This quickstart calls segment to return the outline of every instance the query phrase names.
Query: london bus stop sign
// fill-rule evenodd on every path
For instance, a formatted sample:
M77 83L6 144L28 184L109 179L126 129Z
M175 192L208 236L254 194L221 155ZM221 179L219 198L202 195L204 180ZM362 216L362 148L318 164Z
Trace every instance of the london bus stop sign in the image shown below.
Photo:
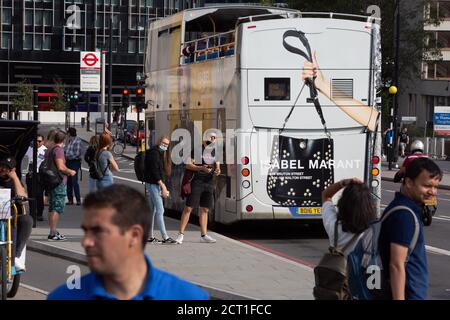
M100 52L80 52L80 91L100 92L100 79L101 65Z

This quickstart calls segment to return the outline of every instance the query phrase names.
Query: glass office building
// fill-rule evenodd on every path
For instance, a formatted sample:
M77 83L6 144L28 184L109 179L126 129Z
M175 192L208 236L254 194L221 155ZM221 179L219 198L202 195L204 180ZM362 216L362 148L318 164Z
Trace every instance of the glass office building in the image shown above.
M146 26L149 21L172 14L184 9L202 5L200 1L192 0L73 0L69 1L53 0L0 0L0 108L4 111L16 91L16 84L24 80L36 86L40 92L53 92L55 79L60 79L68 89L79 90L79 75L80 51L94 51L109 50L110 21L112 20L113 78L113 103L119 103L121 89L126 86L132 88L136 86L136 72L142 72L145 46ZM108 85L108 72L106 82Z

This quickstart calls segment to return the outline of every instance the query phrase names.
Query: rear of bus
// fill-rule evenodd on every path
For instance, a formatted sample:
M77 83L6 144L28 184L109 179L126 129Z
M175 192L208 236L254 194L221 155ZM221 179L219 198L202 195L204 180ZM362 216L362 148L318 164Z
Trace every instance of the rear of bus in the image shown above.
M377 115L375 87L380 68L379 41L379 25L360 20L335 19L328 17L303 18L281 19L242 23L238 28L238 42L237 59L241 76L240 131L237 138L237 191L237 207L242 219L321 219L321 193L327 186L344 178L356 177L366 182L376 196L380 191L380 141L374 139L377 135L367 128ZM330 133L328 137L310 97L309 87L305 86L299 95L304 82L301 77L305 58L287 51L283 45L283 34L288 30L295 30L304 32L312 51L316 51L317 61L321 71L330 84L330 99L319 93L324 118ZM358 101L351 110L346 112L332 101L338 101L340 96ZM354 119L360 104L372 107L370 115L362 121ZM287 38L288 43L306 52L304 45L297 38ZM298 101L282 132L279 132L298 96Z

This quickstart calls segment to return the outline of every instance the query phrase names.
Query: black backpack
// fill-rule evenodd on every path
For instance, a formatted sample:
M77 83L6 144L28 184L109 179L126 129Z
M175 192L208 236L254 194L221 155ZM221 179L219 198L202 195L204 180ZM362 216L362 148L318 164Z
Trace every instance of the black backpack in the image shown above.
M317 300L347 300L351 299L351 295L348 286L347 257L343 254L349 246L358 238L359 234L354 235L352 239L341 249L337 247L338 231L338 219L335 224L334 241L334 246L329 248L329 252L324 255L317 266L314 268L315 284L313 291L314 298Z
M145 159L146 153L141 151L135 156L134 163L134 168L136 176L139 181L144 182L145 180Z
M63 182L63 177L56 165L54 153L55 148L60 146L56 146L49 150L48 157L44 159L39 168L39 180L45 191L50 191L54 189Z
M99 161L99 157L103 150L97 154L95 155L95 159L89 163L89 174L92 179L99 180L103 178L109 166L109 162L108 161L107 165L104 170L101 170L100 164Z

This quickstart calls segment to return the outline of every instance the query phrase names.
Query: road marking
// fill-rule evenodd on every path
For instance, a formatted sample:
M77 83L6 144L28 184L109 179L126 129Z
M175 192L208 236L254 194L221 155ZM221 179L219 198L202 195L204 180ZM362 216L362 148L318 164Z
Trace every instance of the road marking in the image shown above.
M450 222L450 218L445 217L444 219L444 217L436 216L432 218L438 220L446 221Z
M450 251L434 247L426 245L425 247L427 251L431 253L443 255L450 256Z
M397 191L385 189L382 189L382 191L393 193L397 192Z
M47 295L50 293L48 292L35 287L22 283L20 283L20 286L27 289L37 292L42 294Z
M126 178L125 178L118 176L113 176L114 178L115 179L127 181L139 184L143 184L142 182L137 180ZM88 169L83 167L82 170L87 172L89 171Z

